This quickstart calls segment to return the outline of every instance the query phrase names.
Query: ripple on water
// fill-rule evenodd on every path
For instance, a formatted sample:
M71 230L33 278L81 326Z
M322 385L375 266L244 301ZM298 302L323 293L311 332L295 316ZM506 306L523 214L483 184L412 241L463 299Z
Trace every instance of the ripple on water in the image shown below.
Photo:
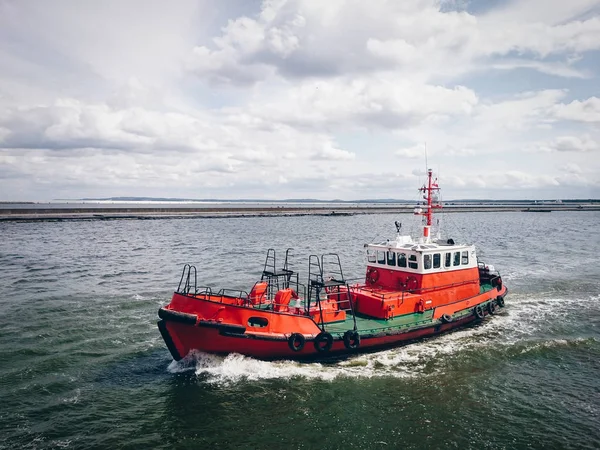
M198 266L198 284L247 289L260 274L266 248L295 247L294 267L305 276L307 255L338 251L347 277L364 277L362 246L347 246L390 234L395 214L338 218L259 218L228 220L83 222L0 224L0 395L0 448L119 447L139 436L149 437L144 447L216 447L225 442L275 448L287 438L295 447L372 448L378 442L403 444L408 449L445 443L456 448L524 448L532 442L549 443L548 448L599 446L598 429L600 338L600 289L597 265L599 215L544 215L533 229L530 215L453 214L454 220L465 223L464 240L476 242L485 261L499 267L510 290L504 310L480 324L401 347L325 363L265 362L238 355L218 356L195 353L180 362L172 362L156 328L156 309L168 301L187 261ZM227 267L214 263L235 248L236 255ZM244 236L241 250L232 236Z

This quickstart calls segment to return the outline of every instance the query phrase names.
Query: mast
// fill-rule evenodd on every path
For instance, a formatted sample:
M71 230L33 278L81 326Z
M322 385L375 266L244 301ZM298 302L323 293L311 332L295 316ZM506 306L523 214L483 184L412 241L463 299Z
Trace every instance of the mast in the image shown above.
M433 181L432 176L432 169L428 169L427 172L428 175L427 184L418 189L423 193L423 198L426 202L425 211L420 208L415 209L415 214L424 216L427 219L423 229L423 236L426 242L428 242L430 238L430 231L433 221L433 209L440 208L443 206L438 202L437 195L435 200L432 195L433 191L437 193L440 189L438 185L437 178Z

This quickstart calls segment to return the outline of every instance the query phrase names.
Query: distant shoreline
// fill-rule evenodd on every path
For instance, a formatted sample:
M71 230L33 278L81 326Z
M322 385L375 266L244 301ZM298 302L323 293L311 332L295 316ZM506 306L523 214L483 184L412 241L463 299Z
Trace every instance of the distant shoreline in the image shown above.
M163 208L116 208L112 207L74 208L10 208L0 209L0 221L53 221L76 220L166 219L183 218L225 218L311 216L345 216L371 214L412 214L414 206L402 205L388 206L333 206L303 207L298 206L258 207L225 207L215 208L210 206L190 208L173 207ZM507 206L496 205L492 206L447 206L442 211L448 213L485 212L526 212L533 213L559 211L600 211L600 205L576 205L555 204L551 205L537 205L533 208L513 205Z

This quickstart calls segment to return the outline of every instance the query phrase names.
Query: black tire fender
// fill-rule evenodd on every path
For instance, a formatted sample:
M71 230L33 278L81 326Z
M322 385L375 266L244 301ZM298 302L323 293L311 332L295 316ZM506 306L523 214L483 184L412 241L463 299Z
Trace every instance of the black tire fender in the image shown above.
M305 339L304 335L303 335L299 333L292 333L288 339L288 345L291 350L295 352L299 352L304 348L306 339Z
M490 315L491 315L495 314L496 310L496 305L494 301L493 300L489 302L487 306L487 309Z
M447 323L449 323L453 321L453 319L452 315L448 314L443 314L441 317L442 322Z
M168 321L177 322L190 325L195 325L197 321L197 316L192 314L185 313L169 309L164 308L160 308L158 312L158 316L162 319Z
M323 331L323 332L319 333L314 340L314 347L318 353L324 353L328 352L331 348L333 344L333 338L331 334Z
M343 338L344 344L347 349L357 349L360 345L360 336L358 332L354 330L348 330L344 333Z
M505 301L503 296L498 296L496 300L497 303L501 308L505 306Z
M483 319L485 315L485 313L482 306L480 304L476 306L475 306L473 310L474 315L479 319Z

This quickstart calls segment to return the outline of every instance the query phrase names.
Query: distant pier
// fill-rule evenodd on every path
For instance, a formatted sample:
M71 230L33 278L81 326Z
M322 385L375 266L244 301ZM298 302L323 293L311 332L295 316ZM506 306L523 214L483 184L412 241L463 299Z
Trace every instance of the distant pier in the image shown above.
M84 207L66 207L48 208L40 207L0 208L0 221L52 221L75 220L157 219L192 218L233 218L256 217L317 216L343 216L373 214L413 214L414 205L391 205L379 206L373 205L365 206L359 205L349 206L341 205L313 206L284 206L252 207L226 206L216 207L208 205L204 207L145 207L112 207L102 206ZM526 212L530 213L560 211L600 211L600 204L558 204L530 207L526 205L446 205L442 211L448 213L495 212Z

